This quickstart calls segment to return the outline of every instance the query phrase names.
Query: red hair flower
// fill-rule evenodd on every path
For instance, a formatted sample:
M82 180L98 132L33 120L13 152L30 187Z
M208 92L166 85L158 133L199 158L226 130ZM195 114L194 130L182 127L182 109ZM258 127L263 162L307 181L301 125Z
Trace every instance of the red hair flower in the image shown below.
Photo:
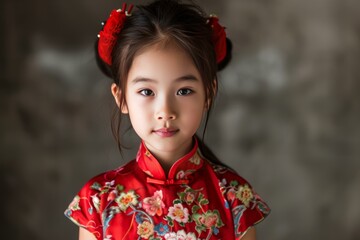
M126 17L130 15L133 5L130 5L128 10L126 10L126 3L123 3L122 9L114 10L111 13L103 28L100 32L98 36L99 40L98 45L98 52L100 57L103 61L109 65L113 64L112 63L112 51L117 40L117 36L123 28Z
M214 43L216 55L216 59L218 64L222 61L223 61L226 55L227 48L226 47L226 37L225 28L219 24L219 20L217 16L213 15L209 16L207 24L211 26L213 30L213 34L212 39Z

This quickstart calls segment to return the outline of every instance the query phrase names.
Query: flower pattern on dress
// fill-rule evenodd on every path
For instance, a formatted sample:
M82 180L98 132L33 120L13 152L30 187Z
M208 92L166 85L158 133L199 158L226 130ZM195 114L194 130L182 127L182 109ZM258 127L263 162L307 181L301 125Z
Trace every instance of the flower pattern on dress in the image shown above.
M108 201L113 201L118 195L118 190L114 189L116 190L112 190L109 194L107 200Z
M180 202L184 202L189 205L191 205L196 199L197 196L200 204L201 205L207 204L207 199L205 199L204 200L203 195L197 193L202 190L197 190L197 191L187 186L183 192L179 192L178 195L180 199Z
M189 192L183 192L185 193L181 195L181 199L187 203L189 205L193 203L195 199L195 193L191 191L187 191Z
M91 196L92 202L97 212L99 213L100 209L100 200L98 196L96 195L98 194L95 194Z
M185 170L187 171L179 170L181 171L177 172L176 177L176 179L188 179L188 176L192 174L192 173L195 171L191 169L189 170Z
M160 223L154 227L154 231L160 236L164 236L165 234L169 232L169 227L166 225L162 223Z
M79 201L80 203L80 197L77 195L76 195L71 203L70 202L69 209L73 211L80 210Z
M143 199L142 204L143 209L151 216L158 215L156 216L161 216L163 213L163 208L165 208L165 205L162 200L163 198L163 194L161 190L157 191L156 191L152 197L148 197Z
M181 170L176 174L176 179L184 179L186 175L185 176L185 171Z
M217 210L213 210L215 211L208 210L208 211L202 214L193 214L193 217L196 223L196 229L199 233L200 232L207 230L211 230L215 235L218 233L218 228L222 227L224 225L220 217L219 211Z
M171 208L170 206L168 214L167 216L171 219L176 221L180 223L187 223L189 219L189 213L188 209L183 207L182 204L178 203L176 204L174 204Z
M125 212L129 206L135 206L138 202L137 197L138 199L138 197L133 190L131 190L127 192L128 193L122 192L120 195L120 196L115 199L115 202L118 203L119 206L121 210Z
M260 212L263 217L269 214L270 210L266 204L262 201L260 197L256 195L250 186L246 183L241 185L238 181L232 180L228 185L226 180L222 179L220 182L220 189L230 202L231 207L237 200L240 202L231 208L234 224L235 232L235 236L240 237L245 233L240 230L242 226L242 219L245 212L248 209L258 212Z
M237 192L236 193L236 198L243 202L246 207L249 207L249 203L254 199L254 196L252 191L248 185L246 184L244 185L239 187Z
M150 239L148 238L154 234L154 225L148 221L145 221L138 225L137 230L137 234L141 237L145 239Z
M168 175L178 180L189 180L178 183L171 183L165 189L163 184L152 183L149 187L147 183L148 176L154 175L154 179L161 179L158 169L151 171L152 164L145 164L140 166L138 160L132 162L131 168L125 166L98 176L88 183L71 202L64 214L77 224L91 231L98 240L103 239L108 240L129 239L170 240L239 239L249 227L263 219L269 212L269 208L253 190L247 182L237 175L226 168L205 161L194 151L194 156L189 155ZM188 178L189 174L193 174L204 165L208 168L199 175ZM140 163L150 154L145 148L141 149L145 151L138 156L143 158ZM128 174L130 170L136 172L136 175L128 175L124 179L122 171ZM217 197L216 201L212 201L213 197Z
M236 198L236 191L234 189L230 189L227 193L227 198L232 201Z
M164 235L166 236L164 236L166 240L197 240L196 235L193 233L187 233L183 230L179 230L178 232L171 232Z
M231 181L229 185L227 187L227 182L223 180L220 184L220 187L224 195L226 195L227 199L233 202L237 199L241 201L241 202L246 208L250 208L250 203L255 203L255 197L253 191L248 184L241 185L235 180Z
M194 156L189 159L189 162L194 163L192 164L199 165L201 163L201 159L198 153L195 153Z

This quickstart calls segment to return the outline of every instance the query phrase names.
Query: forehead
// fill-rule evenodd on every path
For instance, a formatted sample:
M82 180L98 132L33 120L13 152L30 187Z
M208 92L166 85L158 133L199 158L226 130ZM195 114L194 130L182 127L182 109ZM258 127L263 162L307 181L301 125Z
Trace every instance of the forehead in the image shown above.
M185 75L194 75L197 79L201 80L200 74L195 65L192 59L188 53L181 48L175 44L157 44L145 48L138 52L134 58L128 75L128 82L135 78L140 77L159 80L165 80L176 79Z

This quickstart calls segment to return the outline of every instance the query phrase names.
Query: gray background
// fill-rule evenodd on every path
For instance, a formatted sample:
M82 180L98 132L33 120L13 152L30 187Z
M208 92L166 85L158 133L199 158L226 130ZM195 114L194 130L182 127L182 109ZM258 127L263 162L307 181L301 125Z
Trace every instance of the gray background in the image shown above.
M233 62L220 75L220 92L205 140L224 162L232 166L251 183L272 208L272 214L257 227L259 239L277 240L324 239L360 239L360 93L360 2L355 0L246 0L198 1L210 13L217 13L234 43ZM43 0L22 1L0 0L0 68L1 158L0 162L1 206L1 239L77 239L77 228L63 216L63 211L86 180L103 171L119 166L132 158L137 147L137 140L131 131L125 137L130 150L121 159L110 131L110 119L114 105L109 92L110 81L103 76L96 67L93 55L93 44L102 20L106 19L111 9L121 7L122 1L98 0L47 1Z

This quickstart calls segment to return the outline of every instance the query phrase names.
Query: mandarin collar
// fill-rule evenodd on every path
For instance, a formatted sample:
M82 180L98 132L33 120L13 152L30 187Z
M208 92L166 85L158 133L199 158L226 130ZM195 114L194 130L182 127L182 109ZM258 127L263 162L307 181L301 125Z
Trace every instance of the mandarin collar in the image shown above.
M202 167L203 163L203 160L198 152L198 143L196 138L194 138L194 145L192 149L185 155L179 159L172 165L170 169L167 177L162 167L159 162L151 153L147 148L144 142L142 141L139 148L136 158L138 165L148 176L148 182L160 184L183 184L188 182L190 175Z

